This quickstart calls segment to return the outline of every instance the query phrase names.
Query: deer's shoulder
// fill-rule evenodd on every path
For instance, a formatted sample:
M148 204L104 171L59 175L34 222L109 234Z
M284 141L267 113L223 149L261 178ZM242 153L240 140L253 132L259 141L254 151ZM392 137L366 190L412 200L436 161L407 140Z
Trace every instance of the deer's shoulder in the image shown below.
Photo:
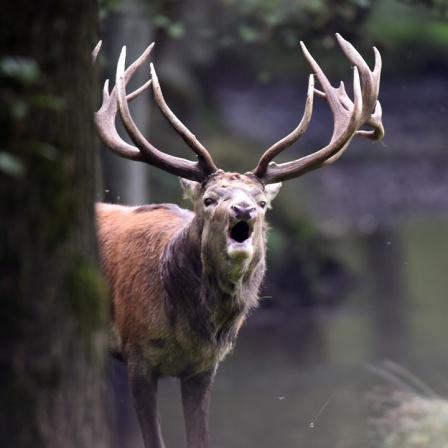
M195 214L190 210L182 208L175 204L153 204L138 206L127 206L114 204L98 203L96 206L96 211L97 223L99 231L105 228L109 230L119 227L125 227L127 231L136 228L143 229L158 228L172 231L183 227L190 223Z

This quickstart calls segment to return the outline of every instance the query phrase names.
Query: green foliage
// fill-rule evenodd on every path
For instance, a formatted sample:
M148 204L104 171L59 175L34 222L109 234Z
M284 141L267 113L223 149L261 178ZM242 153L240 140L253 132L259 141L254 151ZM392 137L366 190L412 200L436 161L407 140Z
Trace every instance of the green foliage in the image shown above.
M122 9L123 1L121 0L99 0L98 3L98 7L99 15L100 19L104 19L110 12L119 11Z
M335 31L343 33L351 28L355 22L359 26L367 16L375 0L348 0L336 3L329 0L306 0L299 2L292 0L221 0L238 23L237 30L237 36L242 42L267 41L274 39L289 48L298 46L300 40L311 34L325 36L333 35Z
M65 99L51 92L52 87L36 61L30 58L7 56L0 59L0 79L2 86L0 97L0 121L3 131L0 141L0 174L24 181L35 182L42 186L40 190L34 190L31 194L36 194L36 206L33 229L44 229L49 242L55 247L73 226L73 215L76 205L74 198L75 192L68 195L55 194L54 192L62 191L67 181L67 173L60 167L63 162L62 151L54 145L64 146L63 142L42 141L41 138L29 131L20 133L21 129L30 129L30 124L46 119L50 122L56 121L56 115L64 112L66 105ZM45 214L38 209L37 204L43 210L47 210L51 216L60 218L43 223L39 222ZM34 235L38 238L43 235Z
M439 21L442 17L437 14L437 9L432 9L416 7L417 2L400 1L390 2L386 0L381 0L372 13L365 30L371 38L384 41L395 47L399 47L412 42L419 42L431 45L442 43L447 43L448 35L448 29L446 25L443 21Z
M354 43L360 51L373 45L388 50L393 65L394 56L392 52L410 51L415 59L421 56L423 61L414 70L425 70L426 62L440 56L442 51L448 44L448 32L444 23L448 18L448 0L343 0L339 1L329 0L225 0L187 0L183 2L162 0L158 1L140 0L136 7L150 11L151 24L170 38L184 38L196 43L207 41L208 50L228 49L237 56L242 46L251 46L255 51L250 55L245 48L243 58L248 67L255 66L256 71L262 72L261 80L269 80L271 75L264 66L277 67L279 72L286 73L290 68L286 54L291 55L291 49L296 49L303 39L317 57L320 50L328 50L335 46L334 34L338 32ZM136 6L131 6L122 0L101 0L102 10L124 12ZM270 61L262 60L259 48L273 47ZM403 64L398 61L391 71L403 69ZM330 61L329 66L331 71L335 61ZM384 51L385 60L389 55ZM334 73L340 71L336 66ZM315 41L317 48L312 48Z
M97 333L95 332L105 325L106 293L105 286L95 266L84 257L80 255L74 258L71 269L67 274L65 283L66 287L67 296L70 300L69 304L71 313L76 319L76 323L79 333L84 340L87 349L91 354L95 344L89 338Z
M407 76L438 68L444 72L448 67L447 49L448 45L448 27L446 21L446 10L444 18L441 9L436 7L435 2L433 7L423 6L427 2L415 1L396 1L380 0L371 15L364 28L364 32L374 44L386 50L383 54L389 76L395 73L401 73L405 68ZM403 58L407 59L403 65Z
M349 0L335 2L331 0L306 0L299 2L292 0L220 0L225 6L229 24L228 31L233 37L226 36L226 45L233 45L238 41L246 43L260 42L267 43L274 42L289 49L297 47L300 41L318 38L323 46L331 48L334 44L334 33L338 32L352 40L356 38L369 42L384 41L394 43L405 36L416 41L424 34L423 41L428 44L440 42L446 32L446 24L438 24L434 20L448 20L448 2L444 0Z
M4 172L3 173L13 177L22 177L25 172L25 167L21 159L8 152L4 151L0 151L0 172Z
M46 78L41 71L36 61L31 58L8 56L0 59L0 78L4 87L0 98L1 110L1 121L5 123L5 129L10 130L14 127L19 127L21 122L37 111L48 110L56 112L61 111L65 105L64 100L56 95L41 92L40 90ZM27 170L24 154L38 156L50 160L56 160L58 153L57 149L47 143L31 140L27 140L26 144L21 145L22 154L14 154L0 147L0 172L13 177L23 177Z
M18 82L23 85L31 86L39 82L43 76L36 62L32 58L18 57L11 57L13 56L0 59L0 75L10 79L16 80Z
M159 28L164 30L170 37L175 38L180 38L184 36L185 31L185 27L183 23L176 21L171 20L168 16L161 14L156 14L153 20L154 25Z
M448 2L445 0L397 0L404 4L414 6L422 6L428 11L436 17L443 19L448 19Z

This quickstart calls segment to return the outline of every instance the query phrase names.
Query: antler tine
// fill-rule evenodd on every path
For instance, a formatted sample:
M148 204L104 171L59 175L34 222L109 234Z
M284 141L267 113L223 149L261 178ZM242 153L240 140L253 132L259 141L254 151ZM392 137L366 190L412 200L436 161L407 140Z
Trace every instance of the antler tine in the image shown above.
M257 166L251 173L258 177L262 178L266 172L271 161L279 154L299 139L306 131L311 120L313 107L313 101L315 88L314 87L314 79L313 75L310 75L309 80L304 114L298 126L288 135L276 143L263 154Z
M181 137L185 142L196 154L198 158L198 161L205 173L211 174L218 169L214 163L212 158L205 148L178 118L171 110L165 101L163 95L157 75L153 63L150 64L151 70L151 75L153 82L153 90L155 99L159 109L168 122Z
M123 47L117 66L116 84L110 94L107 80L103 90L103 99L102 106L95 115L95 122L100 136L106 145L119 156L132 160L144 162L181 177L200 182L204 180L210 172L205 172L198 163L166 154L158 150L145 139L138 129L130 114L128 103L134 99L149 87L152 81L150 80L130 94L126 95L126 86L134 73L146 60L155 44L151 44L140 57L125 70L126 47ZM115 127L115 119L117 111L130 138L136 146L130 145L121 138ZM97 56L99 49L95 48L93 57Z
M308 51L305 45L301 42L302 50L306 58L315 72L323 91L315 90L317 95L326 99L334 117L334 124L332 136L327 146L311 154L294 161L281 164L270 163L264 173L257 168L251 172L260 177L264 183L271 183L286 180L300 176L307 172L332 163L339 158L348 146L353 136L358 135L375 140L381 139L384 135L384 130L381 120L381 106L377 100L381 69L381 59L378 51L374 47L375 57L375 69L371 71L364 60L354 47L337 34L336 37L343 51L354 66L353 72L354 94L353 102L346 93L343 82L338 88L333 88L320 67ZM362 131L358 129L364 125L372 126L374 131ZM265 152L260 161L267 157Z
M95 64L97 57L102 45L102 40L100 40L97 44L92 52L92 64Z
M336 37L340 46L344 53L351 62L360 69L361 80L363 91L363 120L365 120L365 124L374 128L374 131L357 131L356 135L375 140L381 140L384 136L384 128L381 119L382 108L380 104L377 100L379 92L382 63L381 56L376 47L373 48L375 59L375 64L372 72L362 57L356 49L337 32Z
M115 86L110 94L109 91L109 80L106 80L103 90L103 96L102 105L95 115L95 123L99 134L104 143L115 153L120 156L135 161L144 161L141 152L135 147L129 144L122 139L118 133L115 124L115 119L118 108L117 103L117 90ZM126 71L126 82L128 82L137 69L146 59L149 55L154 44L151 44L140 57ZM101 48L102 41L100 41L92 52L93 63L96 59ZM147 82L144 86L129 95L131 101L137 95L150 85Z

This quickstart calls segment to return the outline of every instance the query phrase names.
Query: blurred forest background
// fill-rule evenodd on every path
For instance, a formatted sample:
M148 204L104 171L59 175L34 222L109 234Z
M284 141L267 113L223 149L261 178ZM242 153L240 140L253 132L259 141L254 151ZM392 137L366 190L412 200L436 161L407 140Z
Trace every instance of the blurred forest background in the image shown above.
M448 245L448 155L446 150L448 107L448 5L447 1L353 0L341 1L321 0L202 0L146 2L104 2L101 36L104 42L105 77L114 78L115 63L122 45L127 45L129 65L151 41L157 42L152 56L169 106L207 148L220 168L243 171L253 168L265 149L294 129L302 114L310 69L298 46L302 39L334 85L342 80L351 88L351 68L334 39L336 31L353 43L372 67L374 45L383 56L383 72L380 92L386 135L382 143L354 140L346 153L334 165L285 183L268 216L271 227L269 237L268 268L262 308L251 317L239 340L234 354L221 365L213 399L212 438L215 447L279 446L309 448L380 446L438 447L448 443L447 407L444 401L417 401L429 392L413 383L410 372L420 376L442 395L447 393L447 337L448 287L446 272ZM99 194L108 201L126 203L182 201L176 178L154 169L124 161L104 151L105 183ZM173 132L147 97L134 106L134 116L156 147L191 159L191 153ZM316 101L311 127L301 140L278 158L286 162L327 145L333 121L324 101ZM113 379L118 396L117 445L141 446L120 368ZM183 430L176 385L168 382L161 394L167 444L179 447L183 442ZM410 392L410 396L384 393L382 383ZM386 418L373 418L376 409L388 413ZM415 422L433 420L429 429ZM379 393L369 393L379 383ZM139 85L148 77L143 72Z
M122 366L112 361L106 365L109 386L110 434L104 416L104 359L98 354L105 346L98 329L104 325L103 295L95 273L92 199L128 204L171 202L190 207L182 198L178 179L156 169L121 159L102 147L98 167L92 139L82 134L92 132L90 121L90 53L99 38L104 42L96 69L98 96L105 78L113 79L121 46L127 45L127 66L153 41L157 42L152 57L169 106L207 148L220 168L245 172L253 168L264 151L296 126L302 115L310 69L299 47L303 40L334 86L343 80L350 92L353 71L333 37L336 31L353 44L372 67L374 45L380 50L384 62L380 93L386 136L380 144L356 138L336 164L285 183L269 214L268 274L262 292L263 302L242 331L233 354L220 366L212 400L211 433L213 447L383 448L438 448L448 445L447 362L448 277L447 272L448 237L448 1L439 0L101 0L98 6L91 0L46 0L44 8L28 0L0 7L0 129L0 243L0 394L0 445L13 446L106 446L139 448L143 446ZM139 128L158 149L192 159L192 153L164 121L147 93L130 105ZM326 145L332 132L332 117L324 101L316 99L311 127L301 140L279 157L280 162L300 157ZM185 446L178 383L168 381L161 383L160 398L165 439L168 447ZM48 96L33 97L31 107L17 94L24 85L35 94L44 83L38 68L54 69L60 59L64 63ZM55 145L30 146L30 154L23 154L29 127L62 136ZM53 95L54 86L84 99L82 112L63 108ZM13 57L25 48L34 58L36 48L45 54L46 67ZM55 27L28 27L37 17L55 11ZM50 443L36 445L38 431L32 422L36 410ZM134 88L149 79L149 65L134 76ZM55 407L48 406L47 391L62 390ZM4 39L8 26L20 45ZM55 252L53 248L68 236L71 242ZM68 204L62 192L81 196ZM43 406L33 392L44 388ZM16 276L16 265L33 276ZM59 144L70 149L58 154ZM69 391L61 378L69 377ZM22 437L10 436L16 428Z

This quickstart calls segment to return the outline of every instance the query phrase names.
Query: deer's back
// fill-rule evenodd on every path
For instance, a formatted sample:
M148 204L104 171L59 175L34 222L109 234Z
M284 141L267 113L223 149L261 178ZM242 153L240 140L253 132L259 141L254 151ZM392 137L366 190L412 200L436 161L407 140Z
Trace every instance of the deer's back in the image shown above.
M163 303L163 291L160 272L161 266L160 259L166 246L173 236L189 224L194 216L192 212L171 204L152 205L139 207L131 207L99 203L96 209L100 258L102 271L110 293L112 321L112 335L111 348L123 354L129 351L128 343L135 345L136 340L144 344L144 341L164 339L169 331L169 326Z

